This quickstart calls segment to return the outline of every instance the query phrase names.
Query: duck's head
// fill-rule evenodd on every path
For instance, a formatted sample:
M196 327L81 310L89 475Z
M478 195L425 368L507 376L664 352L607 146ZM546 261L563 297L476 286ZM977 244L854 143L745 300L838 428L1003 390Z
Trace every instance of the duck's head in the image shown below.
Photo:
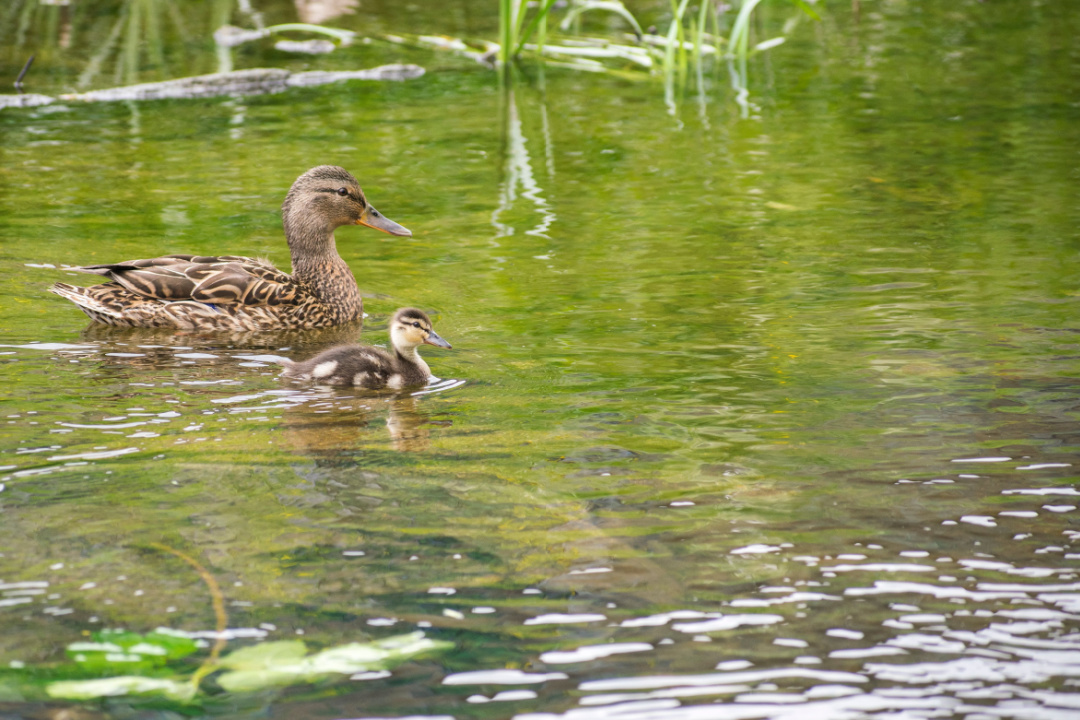
M425 313L415 308L403 308L396 311L391 320L389 326L392 344L395 348L407 353L413 351L418 345L425 344L450 349L451 345L433 330L431 321Z
M408 237L412 234L409 230L384 216L369 204L356 179L342 167L325 165L312 168L299 177L292 185L282 205L283 219L287 236L298 235L309 236L313 234L326 236L339 226L352 224L365 225L392 235Z

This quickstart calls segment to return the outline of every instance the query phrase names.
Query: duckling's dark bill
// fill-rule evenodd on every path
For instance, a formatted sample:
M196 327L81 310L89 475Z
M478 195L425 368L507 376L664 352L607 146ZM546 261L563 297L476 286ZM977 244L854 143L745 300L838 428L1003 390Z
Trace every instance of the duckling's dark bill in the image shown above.
M384 216L372 207L368 206L361 216L356 222L356 224L363 225L382 231L394 236L411 237L412 235L411 231L395 222Z
M452 345L444 339L432 330L433 331L429 331L428 337L424 341L424 343L443 348L452 349Z

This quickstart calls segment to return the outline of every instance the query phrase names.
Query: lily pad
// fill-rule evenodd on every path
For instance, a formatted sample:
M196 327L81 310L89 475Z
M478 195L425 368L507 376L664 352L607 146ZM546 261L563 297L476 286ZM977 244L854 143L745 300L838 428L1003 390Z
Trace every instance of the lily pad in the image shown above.
M289 663L296 661L304 657L307 652L307 646L301 641L297 640L265 642L237 650L227 655L220 660L221 666L235 670L257 670Z
M189 683L163 679L134 676L120 676L90 680L64 681L53 682L46 686L46 691L49 697L72 700L86 700L129 695L157 695L184 702L191 700L195 693L195 688Z
M162 631L163 629L145 635L124 631L108 630L93 634L92 640L72 643L66 648L67 655L84 669L100 672L110 670L128 672L133 670L165 666L167 661L182 658L193 653L198 649L196 643L187 637Z
M234 670L218 677L217 682L223 688L231 692L250 692L269 687L316 681L335 674L350 674L364 671L388 669L422 653L444 650L453 647L451 643L427 639L421 631L366 643L352 643L332 648L304 657L304 644L297 641L266 643L237 651L222 659L221 664Z

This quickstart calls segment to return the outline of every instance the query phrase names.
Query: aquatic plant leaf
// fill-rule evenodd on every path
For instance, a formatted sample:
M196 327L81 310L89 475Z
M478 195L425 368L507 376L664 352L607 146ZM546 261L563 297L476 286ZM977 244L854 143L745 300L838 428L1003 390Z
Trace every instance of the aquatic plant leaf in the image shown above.
M317 678L306 672L302 664L293 664L279 667L237 671L227 673L217 678L217 682L221 687L230 692L251 692L270 687L289 685L298 682L309 682Z
M271 687L303 682L313 682L331 675L383 669L399 664L418 654L449 649L452 643L428 639L420 631L367 643L352 643L327 649L307 657L297 656L296 651L304 645L294 641L262 644L277 646L262 654L250 652L262 646L255 646L235 652L222 660L222 664L237 669L217 677L218 685L231 692L249 692Z
M369 643L354 643L327 649L308 658L309 663L320 672L329 672L350 673L368 669L382 669L386 663L399 663L412 656L425 652L453 648L452 643L427 639L421 631L409 634L389 637Z
M105 652L97 650L85 651L74 650L69 647L67 651L70 658L83 670L97 673L114 672L129 672L147 670L164 664L164 658L150 657L138 654L123 652Z
M120 645L109 642L76 642L68 645L67 650L68 654L77 653L93 652L112 653L120 653L124 652L124 648Z
M256 670L292 662L303 658L307 651L307 647L302 641L296 640L266 642L237 650L220 659L220 666L237 670Z
M159 628L159 630L149 633L143 637L141 645L150 645L164 650L165 655L169 660L185 657L197 651L199 647L192 638L167 632L161 632L168 628ZM129 648L129 652L139 652L138 645Z
M139 643L144 638L141 634L124 630L104 630L99 632L96 632L91 636L96 640L103 643L111 643L125 649Z
M101 679L52 682L45 687L49 697L73 700L87 700L110 697L153 694L184 702L191 700L195 693L195 689L191 684L167 679L151 678L135 676L120 676Z
M169 660L181 658L194 653L198 648L193 640L183 636L157 631L145 635L124 631L102 631L93 635L93 640L72 643L67 646L66 653L72 660L84 668L99 671L111 669L129 672L137 667L149 667L162 666Z

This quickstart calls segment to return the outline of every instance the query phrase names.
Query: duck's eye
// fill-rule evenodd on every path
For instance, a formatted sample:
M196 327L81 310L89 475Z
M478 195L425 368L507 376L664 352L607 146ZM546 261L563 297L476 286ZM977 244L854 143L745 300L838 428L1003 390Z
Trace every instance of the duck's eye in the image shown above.
M421 324L418 322L413 322L412 325L416 328L421 328Z
M347 188L343 187L337 190L337 194L343 197L344 197L348 196L349 192Z

